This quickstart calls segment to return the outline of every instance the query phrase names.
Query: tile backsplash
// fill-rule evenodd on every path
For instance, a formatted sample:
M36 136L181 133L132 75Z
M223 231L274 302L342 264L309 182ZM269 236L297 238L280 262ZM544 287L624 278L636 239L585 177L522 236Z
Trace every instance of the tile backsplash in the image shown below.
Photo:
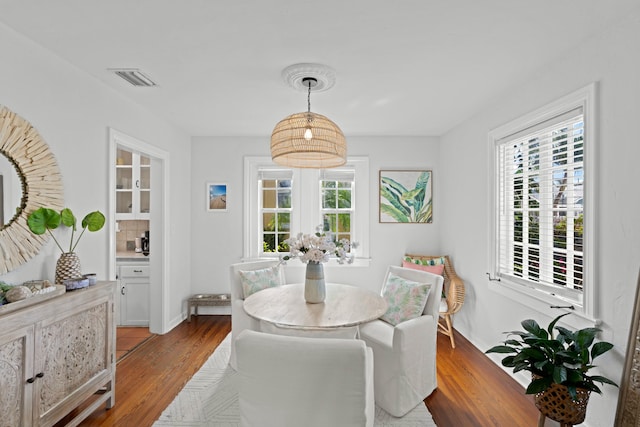
M144 235L144 232L149 230L149 220L122 220L118 221L119 226L119 232L116 233L116 252L134 252L135 248L135 239Z

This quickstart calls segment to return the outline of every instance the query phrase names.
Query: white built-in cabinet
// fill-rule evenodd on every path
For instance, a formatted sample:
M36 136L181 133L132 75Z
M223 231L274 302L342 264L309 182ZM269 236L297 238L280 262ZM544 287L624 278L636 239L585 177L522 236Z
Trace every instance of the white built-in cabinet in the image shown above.
M91 403L71 420L68 425L77 425L92 412L106 402L107 409L115 405L115 359L114 282L99 282L94 286L74 291L4 314L0 310L0 426L52 426L89 398Z
M151 159L148 157L136 152L121 148L117 148L116 161L116 220L121 220L150 219L150 204L151 188L150 183L151 179Z
M119 284L119 325L124 326L149 326L150 316L150 267L148 263L132 263L119 261L117 265Z

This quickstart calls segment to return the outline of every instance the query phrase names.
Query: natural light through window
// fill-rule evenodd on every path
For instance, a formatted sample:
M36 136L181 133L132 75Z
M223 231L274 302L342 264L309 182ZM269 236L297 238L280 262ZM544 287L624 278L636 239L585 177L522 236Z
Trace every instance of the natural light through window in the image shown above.
M356 264L362 264L363 260L368 262L368 212L369 208L368 185L368 158L351 158L344 167L323 170L311 169L289 169L273 164L269 158L255 157L246 157L245 162L245 235L244 254L245 259L281 256L289 251L286 240L300 233L315 233L318 226L322 227L323 231L332 233L335 239L345 239L358 243L358 250L354 253Z
M593 95L591 90L584 90L492 132L489 137L494 152L495 200L492 214L494 227L492 273L506 286L512 285L517 289L538 292L549 300L556 299L588 315L592 314L592 305L584 304L592 299L594 282L589 279L593 274L588 251L593 240L592 229L586 219L592 219L593 195L586 190L591 186L592 167L587 161L593 141L587 126Z

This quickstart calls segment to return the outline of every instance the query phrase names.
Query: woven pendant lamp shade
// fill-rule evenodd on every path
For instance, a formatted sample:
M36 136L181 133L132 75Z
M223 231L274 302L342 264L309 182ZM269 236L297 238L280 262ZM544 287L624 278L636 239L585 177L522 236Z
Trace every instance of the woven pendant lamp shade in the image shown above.
M333 121L322 115L310 112L303 112L291 115L280 121L273 130L271 138L271 155L274 162L284 166L300 168L329 168L341 166L346 163L347 149L345 137L341 130ZM310 127L313 137L308 140L304 138L305 131Z

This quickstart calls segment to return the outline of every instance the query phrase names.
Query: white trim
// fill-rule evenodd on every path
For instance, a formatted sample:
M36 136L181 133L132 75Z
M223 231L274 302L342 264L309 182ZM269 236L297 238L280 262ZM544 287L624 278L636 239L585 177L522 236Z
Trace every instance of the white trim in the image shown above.
M369 232L369 158L365 156L354 156L347 159L347 166L353 166L356 174L356 193L354 202L356 206L356 219L353 229L354 241L358 241L359 247L355 250L356 258L353 264L345 264L341 266L369 266L370 241ZM261 197L255 184L258 179L258 169L267 168L282 169L282 167L273 163L270 157L262 156L245 156L244 161L244 204L243 221L244 226L243 247L243 259L250 259L269 256L255 253L250 242L260 241L260 237L256 227L246 226L246 224L255 224L259 221L257 209L253 209L255 202ZM320 171L313 169L293 169L293 179L294 183L292 188L293 212L291 220L291 231L295 234L299 230L307 230L311 233L322 220L320 214L319 197L314 197L311 201L313 211L319 213L316 218L298 216L301 211L300 200L300 195L303 191L307 194L318 194ZM360 205L365 207L360 209Z
M170 275L170 227L170 211L169 206L170 194L169 153L165 151L112 128L108 128L109 146L109 216L112 220L109 224L109 242L108 263L110 280L115 280L116 270L115 213L116 206L115 175L116 154L118 145L126 147L152 157L152 162L158 161L158 166L161 170L159 179L163 187L153 193L152 204L161 208L153 210L155 219L151 222L151 229L161 230L157 232L152 232L151 244L152 254L150 258L151 273L152 277L159 276L157 281L152 280L150 288L150 331L162 334L169 331L172 326L167 318L170 311L170 293L168 282ZM152 167L152 180L156 180L153 176L155 171Z
M585 233L584 242L584 269L583 274L585 286L583 292L582 306L576 306L574 313L590 321L596 322L597 316L596 304L597 250L597 230L595 226L596 200L595 182L597 177L596 164L597 131L595 118L597 113L597 83L591 84L492 130L488 133L489 195L488 236L489 248L487 261L489 275L493 278L497 276L498 249L496 239L497 232L498 182L496 175L496 165L499 161L496 146L499 141L522 130L554 118L569 110L581 107L583 109L585 128L585 157L584 161L585 175L584 202L585 211L584 220ZM530 290L502 276L501 281L492 281L490 285L491 289L551 316L555 313L550 311L549 305L567 305L567 300L539 291ZM539 301L546 301L544 305Z

